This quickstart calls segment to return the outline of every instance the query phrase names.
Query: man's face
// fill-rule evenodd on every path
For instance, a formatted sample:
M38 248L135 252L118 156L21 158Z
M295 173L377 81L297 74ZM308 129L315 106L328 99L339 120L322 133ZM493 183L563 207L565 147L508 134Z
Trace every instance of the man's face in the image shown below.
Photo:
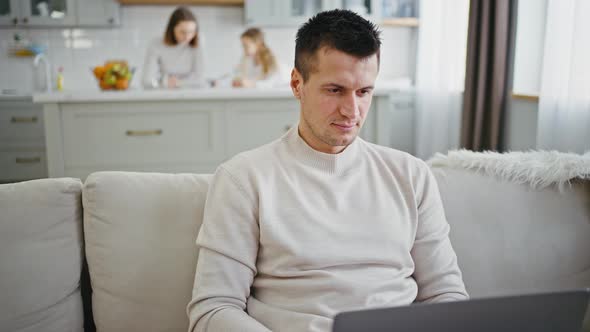
M303 76L294 68L291 77L291 87L296 98L300 100L301 110L299 128L299 132L306 143L316 150L327 153L339 153L348 145L354 141L362 127L371 104L374 85L378 72L378 60L376 54L364 59L360 59L337 50L325 47L318 50L315 59L314 69L309 74L307 82L303 83Z

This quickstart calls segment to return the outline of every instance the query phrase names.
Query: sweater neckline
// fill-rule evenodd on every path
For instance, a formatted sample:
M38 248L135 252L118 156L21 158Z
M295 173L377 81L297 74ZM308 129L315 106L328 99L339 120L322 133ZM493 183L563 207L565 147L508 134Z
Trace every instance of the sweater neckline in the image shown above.
M300 135L297 124L288 131L285 136L288 145L296 160L306 164L321 171L331 174L342 174L347 172L352 169L359 167L362 161L360 154L360 146L362 139L358 137L342 151L336 154L325 153L316 150L307 144Z

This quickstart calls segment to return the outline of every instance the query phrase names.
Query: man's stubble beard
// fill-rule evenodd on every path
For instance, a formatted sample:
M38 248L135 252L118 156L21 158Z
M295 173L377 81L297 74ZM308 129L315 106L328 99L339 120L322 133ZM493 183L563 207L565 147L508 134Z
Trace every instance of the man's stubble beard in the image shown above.
M343 142L336 138L329 137L329 135L323 135L316 130L312 124L308 120L303 112L303 119L312 134L315 137L324 143L333 146L347 146L353 143L358 136L360 129L360 125L356 130L354 136L348 141Z

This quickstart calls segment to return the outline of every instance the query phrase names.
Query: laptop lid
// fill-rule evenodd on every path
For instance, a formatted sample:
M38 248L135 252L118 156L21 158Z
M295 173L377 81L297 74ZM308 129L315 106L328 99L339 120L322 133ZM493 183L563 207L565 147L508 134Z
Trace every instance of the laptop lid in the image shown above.
M365 310L339 313L335 318L333 326L333 332L373 331L377 332L394 331L398 332L463 331L494 332L500 331L507 332L521 332L525 331L546 332L580 332L590 297L590 289L578 290L549 293L520 295L478 299L463 301L428 304L413 304L408 306Z

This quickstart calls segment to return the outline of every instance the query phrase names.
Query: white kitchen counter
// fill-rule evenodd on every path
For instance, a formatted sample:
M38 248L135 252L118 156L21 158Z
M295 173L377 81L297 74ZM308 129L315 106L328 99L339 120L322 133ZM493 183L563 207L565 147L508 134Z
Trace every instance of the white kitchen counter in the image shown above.
M16 101L25 101L31 102L33 99L31 95L16 95L4 94L0 94L0 101L11 101L9 102Z
M45 127L48 173L51 178L66 176L84 178L95 171L121 170L163 172L191 172L212 173L220 163L239 153L272 141L297 124L300 110L299 102L293 97L291 89L286 87L270 89L248 89L226 88L162 90L94 91L71 91L33 94L33 102L42 105ZM371 109L360 134L365 140L411 152L412 147L412 88L377 82Z
M246 88L206 88L204 89L177 89L155 90L142 90L136 89L124 91L71 91L44 93L37 93L33 95L33 102L38 103L70 103L119 102L146 101L160 101L171 100L175 101L190 100L216 100L239 99L262 99L287 98L292 97L292 92L290 88L276 88L268 89ZM376 97L409 90L389 84L380 85L378 83L375 92Z

